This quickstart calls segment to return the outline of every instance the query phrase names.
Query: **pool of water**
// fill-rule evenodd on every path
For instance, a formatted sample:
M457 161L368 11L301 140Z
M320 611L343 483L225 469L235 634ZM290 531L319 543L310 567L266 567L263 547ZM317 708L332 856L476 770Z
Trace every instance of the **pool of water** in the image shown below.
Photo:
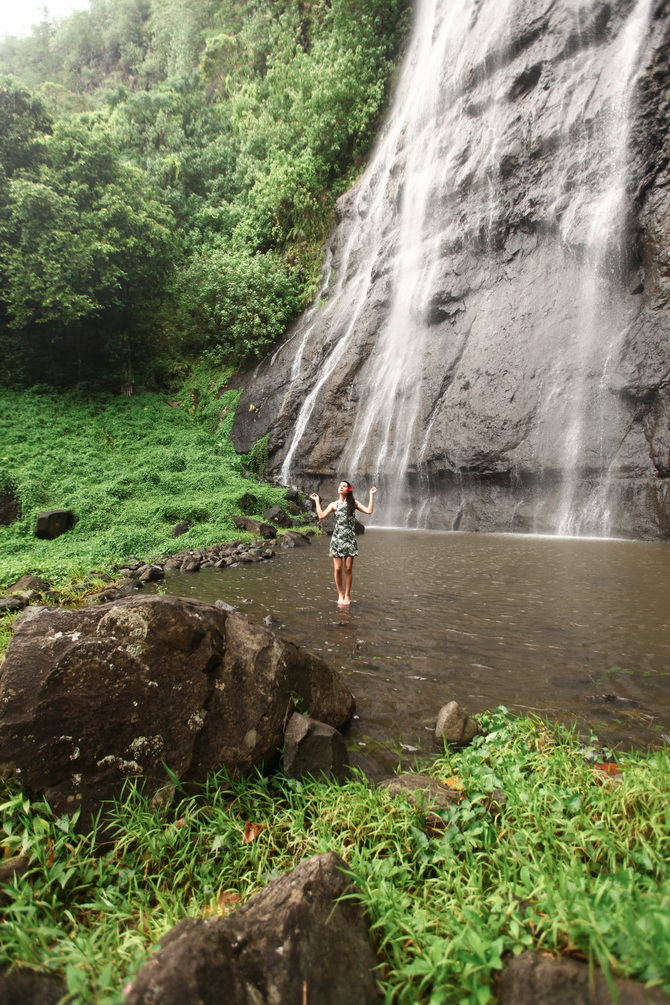
M357 700L357 716L348 735L357 761L374 774L430 753L436 714L452 698L474 713L502 704L521 713L537 713L593 729L604 743L625 747L670 742L670 549L667 545L621 541L468 534L373 528L360 538L350 609L337 608L327 536L314 538L311 547L279 552L271 562L167 577L164 587L169 594L227 601L258 622L272 615L275 631L317 654L342 673Z

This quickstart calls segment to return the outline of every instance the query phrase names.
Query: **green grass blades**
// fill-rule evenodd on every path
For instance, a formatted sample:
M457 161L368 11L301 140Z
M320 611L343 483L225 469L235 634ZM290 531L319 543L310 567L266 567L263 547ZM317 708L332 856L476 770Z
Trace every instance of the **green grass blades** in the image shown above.
M667 750L627 754L611 768L593 766L573 732L530 719L512 718L502 709L482 717L486 735L461 752L444 754L425 770L451 787L462 787L462 801L445 812L439 828L418 809L357 777L343 786L252 777L232 782L223 774L213 775L199 793L187 796L180 790L170 810L154 809L132 786L111 812L112 844L76 835L68 818L55 818L44 802L31 802L13 786L6 787L2 811L4 856L26 855L31 862L28 873L5 884L1 964L38 966L63 975L74 1001L121 1002L125 987L158 940L181 918L225 914L303 858L332 848L344 857L361 892L380 958L379 979L387 1003L492 1003L504 959L529 948L588 959L614 977L627 976L670 990L670 769Z
M16 485L21 503L21 518L9 527L0 527L0 590L27 571L42 576L62 592L84 575L131 556L143 558L188 547L203 546L240 536L229 516L240 511L238 500L249 493L255 498L258 516L282 497L281 490L244 478L243 459L236 455L229 436L239 393L225 387L229 374L200 370L190 375L173 395L147 393L128 398L82 392L58 392L41 386L26 392L0 392L0 470ZM33 534L37 513L54 508L72 509L78 518L73 530L52 541L40 541ZM175 522L190 520L193 528L176 543L170 534Z

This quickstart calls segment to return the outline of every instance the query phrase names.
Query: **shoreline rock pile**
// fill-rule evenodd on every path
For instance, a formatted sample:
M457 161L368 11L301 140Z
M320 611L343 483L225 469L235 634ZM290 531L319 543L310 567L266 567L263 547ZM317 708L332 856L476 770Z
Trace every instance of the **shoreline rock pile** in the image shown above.
M288 530L278 540L275 528L271 528L273 534L245 544L239 539L198 548L187 548L173 554L152 557L147 562L132 556L111 569L121 577L116 581L106 572L95 571L89 574L110 584L84 597L83 602L87 604L105 603L133 595L146 584L162 581L166 574L197 572L206 568L233 569L242 565L268 561L276 556L277 548L288 549L309 545L315 533L314 527L306 527L304 531ZM19 612L31 603L58 602L58 595L47 582L27 573L8 588L5 595L0 596L0 615ZM248 518L239 518L239 528L256 534L260 526L269 526ZM83 582L74 586L85 590L88 584Z

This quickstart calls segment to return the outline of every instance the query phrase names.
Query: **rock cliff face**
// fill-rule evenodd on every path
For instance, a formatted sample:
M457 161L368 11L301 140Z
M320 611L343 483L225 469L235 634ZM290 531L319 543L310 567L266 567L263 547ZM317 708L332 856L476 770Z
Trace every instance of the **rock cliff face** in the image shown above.
M379 484L378 522L430 527L670 537L670 355L667 349L670 285L669 64L670 4L657 0L426 0L417 4L416 23L389 117L365 175L338 203L321 293L276 351L246 376L233 436L241 452L269 432L270 470L282 479L330 493L339 477Z

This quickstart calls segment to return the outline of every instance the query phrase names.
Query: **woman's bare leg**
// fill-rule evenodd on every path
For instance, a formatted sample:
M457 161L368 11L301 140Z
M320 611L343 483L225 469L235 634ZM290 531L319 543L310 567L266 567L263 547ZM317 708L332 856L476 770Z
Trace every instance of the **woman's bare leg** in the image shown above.
M338 594L338 603L341 604L345 602L343 587L343 558L333 558L334 566L334 579Z
M354 556L347 556L344 560L344 589L343 604L350 604L350 597L353 575L353 566Z

